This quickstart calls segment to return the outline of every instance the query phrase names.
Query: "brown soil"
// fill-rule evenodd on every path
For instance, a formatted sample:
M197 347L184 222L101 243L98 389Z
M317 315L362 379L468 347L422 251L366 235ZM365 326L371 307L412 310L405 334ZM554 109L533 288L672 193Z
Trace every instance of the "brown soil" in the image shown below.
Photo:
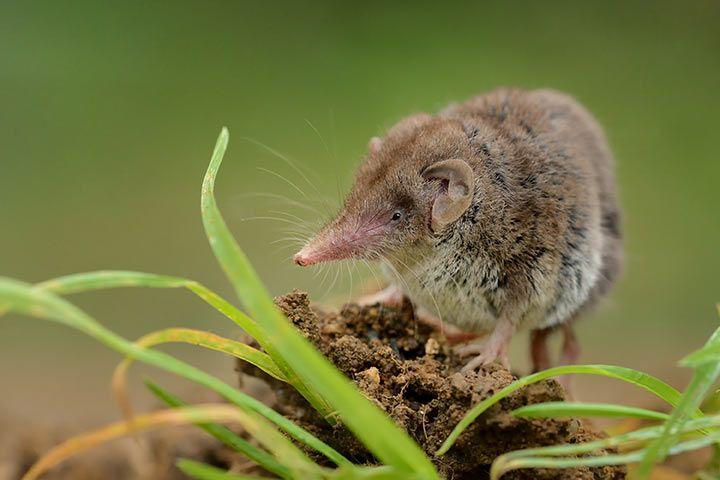
M443 337L427 325L417 322L409 302L397 308L378 305L363 307L352 304L346 306L338 313L330 313L309 305L307 294L295 292L275 300L291 321L343 372L370 398L415 439L431 457L456 424L471 407L512 382L516 377L498 365L490 365L474 372L460 373L463 362L452 352ZM446 455L434 461L444 477L456 480L488 478L489 466L498 455L516 449L563 443L575 443L597 438L600 434L578 420L516 419L510 413L514 408L533 403L564 400L564 392L557 382L550 380L530 386L506 398L479 417ZM343 427L331 427L293 389L245 363L237 363L242 379L247 375L262 378L275 392L274 408L306 428L354 461L371 464L376 459ZM509 473L503 479L624 479L625 467L598 467L566 470L522 470Z

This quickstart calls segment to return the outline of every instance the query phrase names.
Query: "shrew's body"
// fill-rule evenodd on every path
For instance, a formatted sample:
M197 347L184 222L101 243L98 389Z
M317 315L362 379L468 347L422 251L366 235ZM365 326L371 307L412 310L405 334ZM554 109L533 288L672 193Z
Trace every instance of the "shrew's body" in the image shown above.
M545 366L544 337L549 328L569 322L609 290L621 265L620 216L615 187L612 156L600 127L588 112L569 96L549 90L528 91L501 89L449 107L436 115L418 114L403 120L382 138L370 141L370 152L356 175L356 182L341 211L295 258L300 265L354 256L385 261L392 283L419 307L466 331L492 333L485 344L468 348L479 356L469 364L470 368L504 356L513 333L521 327L535 330L533 354L537 369Z

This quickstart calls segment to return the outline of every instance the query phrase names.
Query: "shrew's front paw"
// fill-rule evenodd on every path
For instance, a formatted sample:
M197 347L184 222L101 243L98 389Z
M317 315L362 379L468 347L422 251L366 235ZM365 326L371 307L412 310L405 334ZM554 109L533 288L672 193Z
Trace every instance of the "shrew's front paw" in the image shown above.
M482 366L498 361L506 369L510 368L506 350L504 346L498 342L493 342L492 338L485 342L478 344L471 344L456 348L456 352L462 357L476 355L462 369L463 372L470 371Z

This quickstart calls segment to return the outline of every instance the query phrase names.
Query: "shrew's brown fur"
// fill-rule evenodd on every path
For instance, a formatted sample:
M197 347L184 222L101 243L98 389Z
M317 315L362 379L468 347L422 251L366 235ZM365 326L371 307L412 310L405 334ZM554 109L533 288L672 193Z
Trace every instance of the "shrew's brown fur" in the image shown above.
M482 332L498 331L498 326L505 323L504 343L517 328L544 329L567 322L606 293L620 271L622 253L619 210L615 186L613 160L601 129L589 113L572 98L556 91L499 89L449 107L435 115L420 114L409 117L390 129L382 140L372 139L366 159L357 172L355 183L339 215L324 228L305 250L336 252L316 257L321 260L354 257L384 260L391 279L415 304L466 330ZM448 180L424 177L426 169L448 159L462 159L472 170L469 207L458 218L436 231L432 226L433 207L439 196L448 194Z

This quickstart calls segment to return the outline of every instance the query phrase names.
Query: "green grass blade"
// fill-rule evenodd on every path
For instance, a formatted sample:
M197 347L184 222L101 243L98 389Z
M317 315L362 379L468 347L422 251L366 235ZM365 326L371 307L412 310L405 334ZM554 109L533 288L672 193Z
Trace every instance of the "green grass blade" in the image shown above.
M324 478L331 480L411 480L417 477L410 477L400 474L391 467L385 466L378 467L363 467L350 470L343 468L326 472ZM264 480L268 477L261 477L247 476L231 473L212 466L186 459L180 459L176 464L181 471L192 478L200 480L238 480L251 479Z
M323 469L286 436L264 417L252 411L246 411L241 416L241 424L251 437L256 440L266 449L274 455L281 464L289 468L293 477L311 480L320 478Z
M720 362L720 345L715 344L705 347L692 353L680 361L680 365L694 368L707 363L713 363Z
M581 443L546 446L512 451L502 455L503 459L511 459L532 456L564 456L588 454L599 450L619 447L625 449L658 438L663 432L664 425L656 425L642 428L621 434ZM695 418L683 426L683 432L695 435L702 434L707 430L716 431L720 423L720 416Z
M338 413L343 421L374 455L384 463L395 467L402 472L419 474L426 478L437 478L437 474L432 464L415 442L371 402L358 391L353 384L328 361L303 337L294 328L276 307L264 286L225 224L214 199L214 182L228 143L228 131L224 128L219 137L203 182L201 206L204 226L213 252L231 282L244 306L262 327L274 334L273 340L279 352L300 378L331 405Z
M331 472L327 475L328 480L412 480L417 480L418 476L399 472L391 466L368 466L364 467L356 468L350 471L342 467Z
M70 275L46 281L35 286L37 288L60 294L69 294L94 290L125 287L172 288L185 288L189 290L232 320L256 340L275 362L287 381L310 401L320 412L324 416L331 418L332 411L325 401L313 395L302 382L287 365L282 357L277 351L269 336L257 323L231 304L198 282L177 277L166 276L130 271L98 271ZM4 306L0 304L0 315L3 314Z
M247 410L254 411L266 417L301 442L322 453L339 465L352 465L349 461L331 447L262 403L224 383L220 380L200 370L165 353L140 347L109 330L76 307L58 296L15 280L0 277L0 301L19 313L56 321L82 331L109 347L135 359L173 373L213 390L231 402Z
M619 405L600 403L551 402L533 404L516 409L512 413L515 417L524 418L632 418L650 420L658 420L663 421L670 417L667 414L646 409Z
M713 363L703 363L695 367L693 376L680 401L676 406L666 423L663 435L653 442L648 448L635 474L640 479L647 478L655 464L664 461L671 447L678 441L683 424L689 420L702 402L720 374L720 360ZM705 348L712 348L720 346L720 328L718 328L706 343Z
M147 334L140 338L135 343L143 347L151 347L166 343L186 343L221 352L243 360L253 365L279 380L286 381L284 376L270 356L244 343L228 339L209 332L186 328L169 328Z
M267 480L267 477L260 477L237 474L228 472L219 468L202 463L187 459L179 459L175 464L179 470L189 477L198 480Z
M212 250L226 274L230 279L243 304L253 316L265 314L263 310L267 302L273 303L266 289L253 270L244 254L234 240L221 215L214 199L214 181L228 142L229 134L225 127L221 132L212 155L211 162L203 181L201 199L202 218L206 234ZM283 354L276 350L268 352L284 373L289 381L303 397L331 423L334 423L333 410L323 396L309 387L296 373ZM258 320L266 332L274 332L274 327L268 322L259 317ZM272 342L275 349L276 342Z
M106 270L67 275L42 282L33 287L60 295L65 295L90 291L117 288L141 287L148 288L184 288L189 290L227 317L233 321L250 335L267 351L272 350L272 343L268 340L267 335L257 324L254 320L205 286L192 280L176 277L141 272ZM0 306L0 314L3 310Z
M436 453L439 456L445 454L452 446L463 431L481 414L493 405L514 392L528 385L550 378L570 374L582 374L597 375L621 380L635 385L649 391L673 406L677 405L682 395L675 389L661 380L649 375L629 368L606 365L568 365L553 368L532 374L519 379L488 398L482 401L472 408L456 426ZM695 413L702 415L701 411Z
M215 438L236 451L242 454L268 471L275 474L284 479L290 479L290 470L286 467L278 462L272 455L250 443L236 434L226 427L215 423L200 423L196 425ZM178 397L165 390L150 380L146 380L145 384L151 392L170 407L184 407L189 405Z
M647 454L647 448L622 454L611 454L592 457L566 458L557 458L537 456L525 456L507 457L503 455L497 458L491 468L491 480L498 480L504 474L512 470L527 468L572 468L586 466L590 467L599 466L628 464L640 461ZM720 441L720 431L713 434L676 443L669 449L668 454L673 455L689 451L697 450Z

